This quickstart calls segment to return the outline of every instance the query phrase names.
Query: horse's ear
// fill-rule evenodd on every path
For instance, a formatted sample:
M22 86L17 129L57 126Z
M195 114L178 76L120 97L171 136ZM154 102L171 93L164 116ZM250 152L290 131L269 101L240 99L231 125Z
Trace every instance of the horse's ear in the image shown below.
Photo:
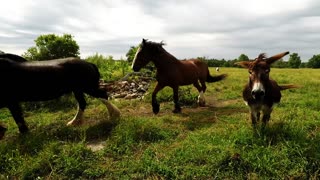
M142 41L142 45L144 45L147 41L148 40L143 38Z
M160 43L161 46L166 45L166 43L162 40Z
M235 64L245 68L249 68L252 62L248 61L242 61L240 62L236 62Z
M266 62L269 64L271 64L280 59L286 55L290 53L287 51L288 52L284 52L273 56L266 59Z

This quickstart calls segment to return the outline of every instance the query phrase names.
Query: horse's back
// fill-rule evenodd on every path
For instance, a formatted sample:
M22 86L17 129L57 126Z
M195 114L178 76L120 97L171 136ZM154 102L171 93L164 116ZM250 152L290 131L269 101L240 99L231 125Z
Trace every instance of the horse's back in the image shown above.
M49 100L50 99L56 98L64 94L74 91L79 91L84 92L90 90L99 88L99 83L100 75L97 67L93 64L77 58L67 58L65 59L61 59L44 61L28 62L19 63L9 62L13 65L5 72L0 72L3 77L0 77L1 79L5 79L3 88L0 90L1 94L7 94L7 97L0 95L2 99L6 99L9 100L13 98L19 101Z

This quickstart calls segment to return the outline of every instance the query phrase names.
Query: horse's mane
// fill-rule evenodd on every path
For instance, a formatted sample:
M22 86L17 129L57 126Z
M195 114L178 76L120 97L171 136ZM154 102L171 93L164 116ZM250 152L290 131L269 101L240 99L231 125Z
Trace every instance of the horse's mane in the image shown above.
M148 48L150 52L158 55L159 53L162 54L166 55L167 57L167 58L176 60L179 60L170 53L163 48L164 44L165 45L167 44L163 41L159 42L155 42L147 40L148 39L143 39L141 46L142 47L146 47L147 50Z
M148 40L145 40L143 43L143 45L145 45L151 47L162 48L163 45L165 45L167 44L163 42L165 41L158 42L160 43L151 41Z

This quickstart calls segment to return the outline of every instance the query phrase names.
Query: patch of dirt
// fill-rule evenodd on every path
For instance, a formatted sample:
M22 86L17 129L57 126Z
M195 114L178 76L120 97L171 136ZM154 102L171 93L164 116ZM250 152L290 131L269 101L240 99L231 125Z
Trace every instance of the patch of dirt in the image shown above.
M94 152L96 152L102 150L105 146L105 142L103 141L98 141L96 142L91 142L87 143L87 147L93 151Z

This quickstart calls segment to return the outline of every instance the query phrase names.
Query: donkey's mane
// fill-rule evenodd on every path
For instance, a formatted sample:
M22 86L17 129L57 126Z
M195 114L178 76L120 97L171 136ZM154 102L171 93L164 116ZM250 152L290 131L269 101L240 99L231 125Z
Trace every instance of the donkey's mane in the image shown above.
M252 68L259 64L260 62L265 61L267 57L266 53L263 53L259 54L259 56L254 60L253 60L250 67Z

